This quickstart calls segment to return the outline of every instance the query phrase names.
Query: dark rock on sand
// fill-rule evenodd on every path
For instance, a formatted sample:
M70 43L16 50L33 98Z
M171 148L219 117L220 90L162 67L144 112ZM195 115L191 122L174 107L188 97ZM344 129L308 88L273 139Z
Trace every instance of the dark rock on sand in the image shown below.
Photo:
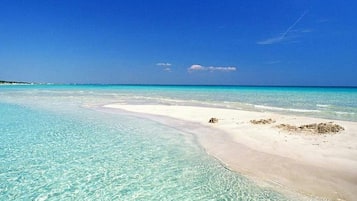
M209 123L218 123L218 119L216 118L210 118L209 121Z

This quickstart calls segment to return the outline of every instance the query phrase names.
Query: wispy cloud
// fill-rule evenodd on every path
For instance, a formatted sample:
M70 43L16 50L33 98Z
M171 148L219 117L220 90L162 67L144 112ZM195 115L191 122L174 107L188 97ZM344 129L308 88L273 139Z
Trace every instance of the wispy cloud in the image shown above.
M159 62L161 63L156 63L156 67L157 66L164 68L161 70L168 72L172 72L171 66L173 65L171 63L163 62Z
M164 71L168 72L172 72L171 68L167 67L163 69Z
M262 45L269 45L279 43L285 41L290 38L287 37L290 32L293 32L298 33L296 32L304 33L308 33L304 30L293 30L293 29L304 17L308 12L308 10L306 10L296 21L287 28L285 32L282 33L278 36L270 38L260 41L257 42L257 44ZM292 38L294 38L293 36Z
M188 69L188 72L201 71L211 71L209 72L217 71L221 71L225 72L236 71L236 67L228 67L214 66L210 66L206 67L198 64L193 64L195 65L191 65Z
M156 67L157 66L167 67L173 65L171 63L163 62L159 62L161 63L156 63Z

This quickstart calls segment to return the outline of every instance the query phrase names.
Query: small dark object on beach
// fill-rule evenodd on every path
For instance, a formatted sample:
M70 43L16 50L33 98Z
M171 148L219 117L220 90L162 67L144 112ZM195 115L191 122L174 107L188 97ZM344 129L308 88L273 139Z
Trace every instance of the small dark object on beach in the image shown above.
M216 118L211 118L210 120L209 118L209 123L218 123L218 119Z
M268 119L253 120L249 121L253 124L268 124L275 123L275 120L274 120L270 118Z

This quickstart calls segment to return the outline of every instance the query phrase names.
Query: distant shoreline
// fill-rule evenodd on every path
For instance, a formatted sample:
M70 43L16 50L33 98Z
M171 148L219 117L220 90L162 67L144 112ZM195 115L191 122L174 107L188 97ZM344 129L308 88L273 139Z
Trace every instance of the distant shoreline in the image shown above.
M0 85L31 85L35 83L26 82L12 81L6 81L0 80Z
M111 86L144 86L165 87L225 87L232 88L239 87L256 88L254 87L263 88L349 88L354 89L352 88L357 88L357 86L313 86L305 85L307 86L301 85L303 86L297 85L212 85L206 84L208 85L202 84L116 84L102 83L104 84L98 83L70 83L66 84L60 83L62 84L53 84L56 85L91 85L106 86L104 85Z

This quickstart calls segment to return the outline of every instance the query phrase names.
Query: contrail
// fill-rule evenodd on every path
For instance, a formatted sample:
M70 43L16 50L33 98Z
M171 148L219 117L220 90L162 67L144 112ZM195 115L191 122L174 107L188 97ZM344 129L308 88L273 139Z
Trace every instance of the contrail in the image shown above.
M297 22L298 24L300 20L301 21L304 16L308 13L308 10L306 10L292 25L281 35L280 39L284 39L285 37L290 31L295 25L296 27Z
M268 45L276 43L282 42L290 31L301 21L308 12L308 10L305 10L305 11L293 24L288 27L286 31L282 33L275 37L266 39L267 40L259 41L258 40L257 44L264 45Z

